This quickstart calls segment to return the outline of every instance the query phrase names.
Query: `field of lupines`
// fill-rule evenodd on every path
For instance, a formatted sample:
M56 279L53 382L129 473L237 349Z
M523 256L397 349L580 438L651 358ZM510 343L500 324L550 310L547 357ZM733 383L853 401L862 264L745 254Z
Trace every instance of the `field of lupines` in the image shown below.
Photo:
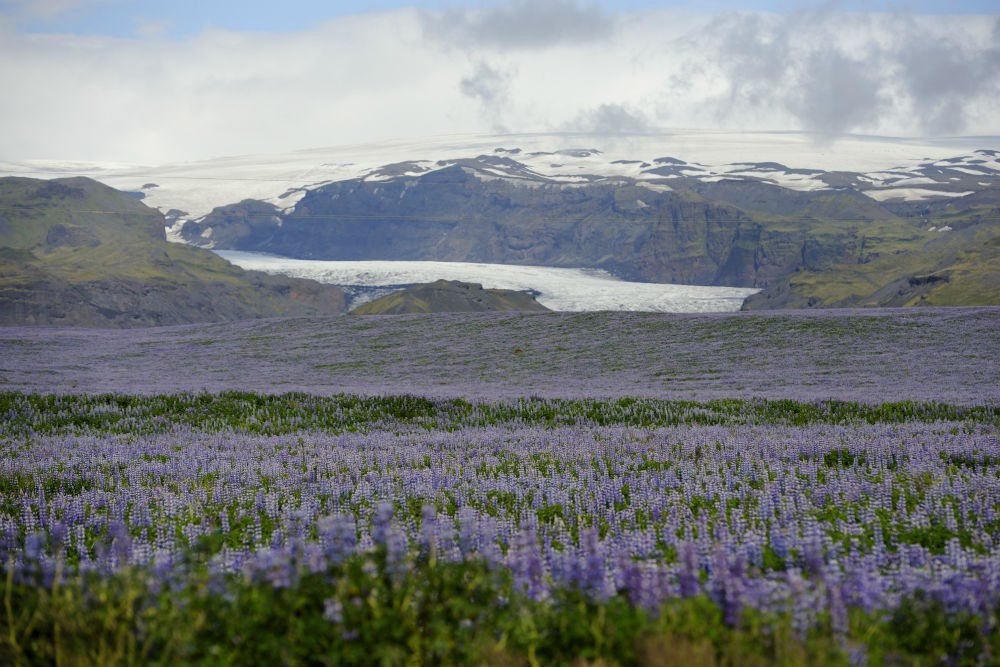
M0 661L5 664L163 664L988 665L1000 662L1000 369L1000 310L978 309L749 317L612 315L471 318L464 340L458 317L264 322L123 332L0 329L4 383L0 401L0 552L3 562ZM340 394L322 372L338 357L358 366ZM677 378L683 366L696 379L688 401ZM508 364L506 370L476 370L475 359ZM307 391L285 385L300 370ZM451 357L437 345L452 336Z
M911 400L966 404L1000 400L1000 308L954 308L693 314L611 313L507 313L370 316L256 321L129 330L97 330L0 327L0 388L47 393L161 393L239 390L268 393L418 395L481 400L535 396L559 398L642 396L686 400L757 397L876 402Z

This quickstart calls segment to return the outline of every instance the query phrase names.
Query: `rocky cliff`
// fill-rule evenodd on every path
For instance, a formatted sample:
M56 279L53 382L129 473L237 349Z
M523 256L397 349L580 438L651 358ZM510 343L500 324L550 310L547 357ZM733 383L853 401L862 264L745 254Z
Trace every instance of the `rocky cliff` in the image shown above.
M388 165L359 178L347 179L308 189L295 205L284 209L252 199L221 208L182 227L181 236L189 243L219 248L256 251L307 259L357 260L368 259L460 261L603 268L625 279L670 283L756 287L763 291L748 301L747 308L855 305L965 305L1000 302L1000 210L997 206L1000 175L992 166L996 156L987 151L952 165L929 164L906 174L882 175L882 182L859 173L792 170L773 163L745 164L723 176L699 173L696 166L666 157L633 166L632 176L582 173L573 177L544 175L511 152L431 164L410 162ZM923 184L918 203L902 185L918 181ZM552 154L548 160L569 160L572 156ZM777 182L810 184L786 188Z

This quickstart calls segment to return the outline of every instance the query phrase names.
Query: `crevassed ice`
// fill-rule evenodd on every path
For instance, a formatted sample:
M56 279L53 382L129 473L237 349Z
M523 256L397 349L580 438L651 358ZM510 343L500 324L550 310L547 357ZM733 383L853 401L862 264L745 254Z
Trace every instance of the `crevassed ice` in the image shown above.
M681 285L631 282L620 280L604 270L455 262L406 261L335 261L294 259L266 254L218 250L217 254L242 268L315 280L334 285L372 287L410 285L443 279L479 283L488 288L536 291L540 303L553 310L576 312L609 310L618 311L670 312L727 312L739 310L744 298L760 290L749 288Z

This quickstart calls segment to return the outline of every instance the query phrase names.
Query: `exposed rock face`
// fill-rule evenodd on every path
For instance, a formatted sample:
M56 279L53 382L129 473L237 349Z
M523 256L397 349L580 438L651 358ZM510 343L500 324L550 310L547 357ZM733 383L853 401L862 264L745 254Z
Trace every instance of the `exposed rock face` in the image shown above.
M356 260L370 259L456 261L604 268L628 279L695 284L731 284L736 277L751 285L764 279L745 258L748 240L760 235L760 225L737 209L655 187L620 182L583 184L571 187L557 183L488 179L469 165L455 165L417 177L400 177L385 181L350 180L332 183L307 193L290 214L273 209L261 211L261 202L247 202L219 209L201 221L187 223L181 232L185 241L222 248L264 252L303 259Z
M307 259L350 260L436 260L601 268L628 280L762 288L744 307L753 308L882 305L966 305L1000 303L1000 271L988 268L1000 262L1000 210L995 208L1000 176L970 176L959 170L928 166L918 173L942 192L977 187L975 194L920 202L882 201L862 193L873 181L864 174L789 169L773 163L745 164L739 177L692 177L695 166L666 157L645 165L644 178L583 176L571 183L540 175L510 157L485 156L434 165L409 163L385 166L362 178L334 182L309 190L290 211L252 200L220 208L201 220L187 222L181 232L188 243ZM830 187L807 191L780 187L766 178L776 172L821 181ZM966 265L948 281L911 287L911 276L937 275L959 263Z
M988 150L867 173L790 168L773 161L704 165L669 157L607 160L595 149L524 152L519 148L496 148L492 154L406 162L349 170L353 177L324 184L291 184L283 194L273 193L271 203L249 200L220 207L205 217L190 221L182 212L173 217L186 222L179 232L186 242L207 247L264 252L303 259L468 261L601 268L629 280L762 288L747 307L804 304L823 306L876 304L898 280L950 270L951 279L913 292L894 290L891 302L963 305L1000 303L1000 275L989 267L1000 261L997 226L1000 215L1000 152Z
M484 289L481 284L456 281L440 280L431 283L414 286L361 305L351 311L354 314L370 315L375 314L430 313L439 312L531 311L548 311L548 309L537 302L532 295L512 290Z
M87 228L73 225L57 224L50 227L46 235L45 244L46 249L52 249L60 247L73 247L84 246L95 247L101 243L97 235Z
M289 315L326 315L344 312L344 296L340 289L310 281L243 271L205 250L166 242L163 217L134 198L84 178L43 181L19 178L0 179L0 204L5 215L0 224L0 325L65 325L99 327L129 327L232 320Z

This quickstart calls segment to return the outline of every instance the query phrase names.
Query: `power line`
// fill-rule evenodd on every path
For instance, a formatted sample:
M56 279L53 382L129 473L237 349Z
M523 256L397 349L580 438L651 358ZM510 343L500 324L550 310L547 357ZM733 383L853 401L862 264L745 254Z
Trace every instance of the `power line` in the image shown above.
M62 208L57 210L62 212L88 214L119 215L144 216L152 216L154 215L162 217L163 213L158 210L147 207L146 211L111 210L99 209L68 209ZM0 210L16 211L29 210L38 210L51 209L52 207L37 205L0 205Z

